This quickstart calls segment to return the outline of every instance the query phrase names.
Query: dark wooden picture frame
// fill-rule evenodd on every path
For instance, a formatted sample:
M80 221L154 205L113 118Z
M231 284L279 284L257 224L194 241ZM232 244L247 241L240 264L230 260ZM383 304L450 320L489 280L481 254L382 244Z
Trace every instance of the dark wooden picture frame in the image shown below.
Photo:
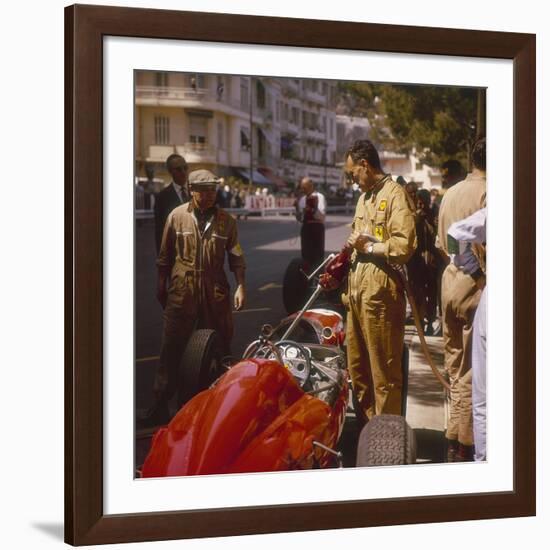
M65 8L65 432L65 542L80 545L359 527L535 515L535 255L536 245L533 230L535 223L535 35L523 34L264 17L79 5ZM513 257L514 291L514 405L514 490L506 492L376 500L332 502L115 515L103 515L103 159L103 40L104 36L122 36L389 52L496 58L514 60L514 235L533 235L519 246L514 237Z

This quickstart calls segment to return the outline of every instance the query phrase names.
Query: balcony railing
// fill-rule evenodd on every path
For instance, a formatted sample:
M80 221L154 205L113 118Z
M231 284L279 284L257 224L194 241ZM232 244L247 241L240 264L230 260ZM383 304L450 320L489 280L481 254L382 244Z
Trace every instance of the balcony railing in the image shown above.
M194 143L188 142L183 145L177 145L176 148L177 153L185 157L188 162L215 162L216 158L216 152L213 146L207 143Z
M140 99L158 99L181 100L192 100L205 101L214 99L214 95L207 88L164 87L154 86L138 86L136 89L136 98Z
M241 105L240 99L234 99L229 97L224 93L217 93L205 88L173 87L145 86L138 86L136 89L136 99L140 99L144 100L153 99L159 101L165 100L172 101L187 101L201 103L205 104L215 102L222 105L226 105L239 111L249 112L249 108L248 103Z
M303 128L303 132L307 138L317 141L324 142L326 138L326 132L322 130L323 129L319 127L315 127L311 126L313 127L308 127L304 129Z
M216 152L213 146L207 143L195 143L187 142L181 145L153 145L149 146L148 160L156 162L164 162L169 155L173 153L177 153L185 157L187 161L192 163L201 162L215 162L216 158Z
M305 98L310 101L323 105L325 105L327 101L327 100L326 96L321 93L310 90L311 89L306 89L305 92Z

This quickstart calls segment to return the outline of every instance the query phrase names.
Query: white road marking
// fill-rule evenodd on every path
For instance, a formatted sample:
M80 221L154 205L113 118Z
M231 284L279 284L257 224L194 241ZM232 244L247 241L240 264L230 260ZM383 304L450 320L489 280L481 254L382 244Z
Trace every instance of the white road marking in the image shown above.
M242 313L255 312L267 311L271 311L271 308L270 308L264 307L266 308L260 308L246 309L237 311L233 311L234 314Z
M263 291L271 289L280 288L282 288L282 284L276 283L269 283L265 285L262 285L264 286L258 288L259 291Z

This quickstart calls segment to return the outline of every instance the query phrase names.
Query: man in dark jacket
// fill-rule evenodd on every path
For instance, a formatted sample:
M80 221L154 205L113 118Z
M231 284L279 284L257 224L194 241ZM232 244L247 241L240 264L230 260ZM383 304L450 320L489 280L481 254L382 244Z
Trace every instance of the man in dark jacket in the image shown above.
M190 196L188 188L188 167L184 158L178 154L172 154L167 158L166 163L167 169L172 178L172 182L156 195L154 208L155 224L155 240L157 254L159 251L163 232L167 217L174 208L184 203L189 201Z

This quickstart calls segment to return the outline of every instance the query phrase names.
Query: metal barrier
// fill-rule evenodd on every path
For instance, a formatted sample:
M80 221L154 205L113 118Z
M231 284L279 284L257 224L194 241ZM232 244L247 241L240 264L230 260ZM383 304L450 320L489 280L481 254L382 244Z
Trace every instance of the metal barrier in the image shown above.
M226 208L223 210L237 217L244 217L245 219L249 216L256 216L265 217L271 215L281 216L279 215L293 216L295 212L294 207L268 207L255 209L245 208ZM327 206L326 211L329 213L344 213L346 214L353 213L355 208L353 204L348 205ZM154 217L154 211L145 209L135 209L135 219L149 219Z

